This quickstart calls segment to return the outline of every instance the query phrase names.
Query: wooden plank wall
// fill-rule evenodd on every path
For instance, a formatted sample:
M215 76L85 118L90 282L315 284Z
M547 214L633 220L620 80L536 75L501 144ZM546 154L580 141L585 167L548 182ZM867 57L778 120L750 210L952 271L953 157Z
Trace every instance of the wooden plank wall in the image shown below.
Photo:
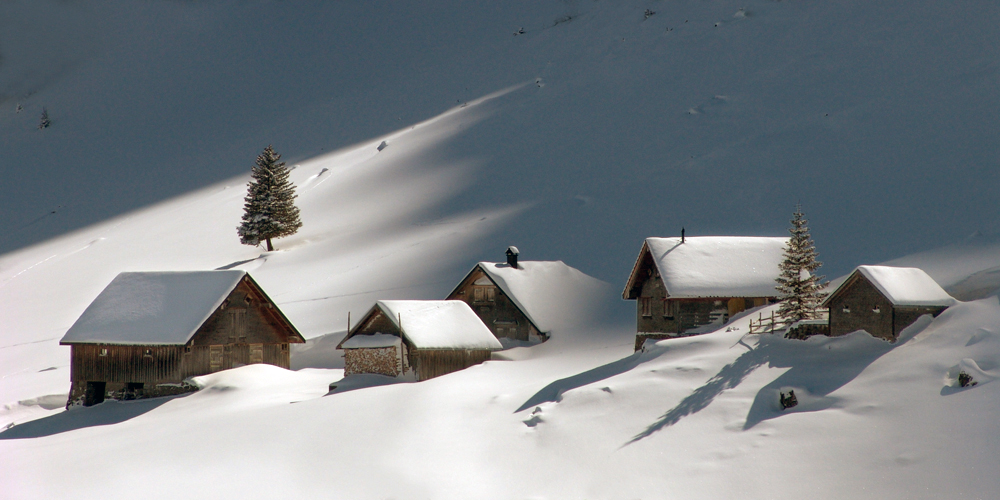
M486 350L416 350L414 358L416 371L418 380L425 380L463 369L483 362L490 359L492 351Z
M130 346L78 344L71 347L71 380L77 381L138 382L153 384L160 382L180 381L180 368L183 356L183 346Z

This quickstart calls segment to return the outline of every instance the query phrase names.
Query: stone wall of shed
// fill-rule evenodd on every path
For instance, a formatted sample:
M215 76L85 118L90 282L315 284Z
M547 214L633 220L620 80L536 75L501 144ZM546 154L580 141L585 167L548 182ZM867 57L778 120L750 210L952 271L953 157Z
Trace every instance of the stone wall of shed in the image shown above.
M859 330L864 330L873 336L891 341L895 339L895 333L893 327L893 307L891 302L871 283L861 275L856 275L846 284L828 301L831 336L841 336Z
M378 348L355 348L345 349L345 376L356 374L379 374L394 377L400 375L401 362L399 348L394 346Z

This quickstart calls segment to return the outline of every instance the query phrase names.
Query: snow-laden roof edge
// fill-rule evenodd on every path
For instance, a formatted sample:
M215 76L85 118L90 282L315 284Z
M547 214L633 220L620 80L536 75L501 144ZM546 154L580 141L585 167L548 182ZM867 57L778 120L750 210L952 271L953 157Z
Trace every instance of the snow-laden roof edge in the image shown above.
M932 306L949 307L959 302L952 297L935 281L924 271L918 268L907 267L875 266L858 266L852 274L835 290L827 296L822 305L827 306L831 299L855 281L853 276L858 275L862 276L875 286L894 306Z
M207 319L216 311L244 277L250 276L243 270L214 270L210 271L125 272L118 274L92 302L60 340L60 345L83 344L147 345L180 345L188 342ZM189 306L185 312L169 306L178 304L177 300L182 300L181 305Z
M664 283L669 297L678 298L743 297L777 297L775 278L780 274L779 266L789 238L780 237L704 236L683 238L673 237L650 237L645 239L639 253L622 294L625 300L635 299L637 295L633 293L640 280L638 275L646 255L650 258Z
M501 350L502 346L493 334L465 302L456 300L378 300L338 345L338 349L348 348L348 342L376 311L381 311L401 333L408 343L417 349L450 350L472 349Z

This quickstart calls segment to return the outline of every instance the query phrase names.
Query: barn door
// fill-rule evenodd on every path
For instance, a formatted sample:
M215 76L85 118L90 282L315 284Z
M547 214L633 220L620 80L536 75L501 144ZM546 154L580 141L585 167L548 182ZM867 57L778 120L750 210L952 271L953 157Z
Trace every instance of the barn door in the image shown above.
M210 345L210 371L213 372L219 371L223 369L224 354L224 350L222 345Z

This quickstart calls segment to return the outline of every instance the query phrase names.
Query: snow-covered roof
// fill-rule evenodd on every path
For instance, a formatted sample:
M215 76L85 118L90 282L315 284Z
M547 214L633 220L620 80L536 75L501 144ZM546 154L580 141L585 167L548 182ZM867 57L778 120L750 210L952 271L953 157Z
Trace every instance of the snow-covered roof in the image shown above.
M376 333L371 335L355 335L344 341L340 346L345 349L358 348L381 348L398 346L401 342L401 338L395 335L380 333Z
M662 238L654 237L645 239L645 246L648 250L670 297L685 298L708 297L771 297L777 295L775 280L780 273L779 268L788 237L723 237L687 237L682 244L681 238L671 237ZM629 288L633 285L639 266L638 262L629 281Z
M465 302L452 300L383 300L376 303L376 307L380 308L401 331L403 335L416 349L480 349L501 350L502 346L492 333Z
M859 266L855 272L860 273L870 282L895 306L950 306L958 302L946 292L924 271L918 268L904 267L874 266ZM834 296L846 283L853 281L849 279L827 298Z
M168 345L185 344L208 318L222 303L247 273L239 270L219 271L165 272L122 272L99 294L61 339L62 344L85 343L152 345Z
M594 279L560 261L525 261L518 263L518 269L511 268L507 263L480 262L478 265L515 305L521 310L540 332L550 332L561 319L560 315L568 309L565 300L575 297L577 292L594 288Z

